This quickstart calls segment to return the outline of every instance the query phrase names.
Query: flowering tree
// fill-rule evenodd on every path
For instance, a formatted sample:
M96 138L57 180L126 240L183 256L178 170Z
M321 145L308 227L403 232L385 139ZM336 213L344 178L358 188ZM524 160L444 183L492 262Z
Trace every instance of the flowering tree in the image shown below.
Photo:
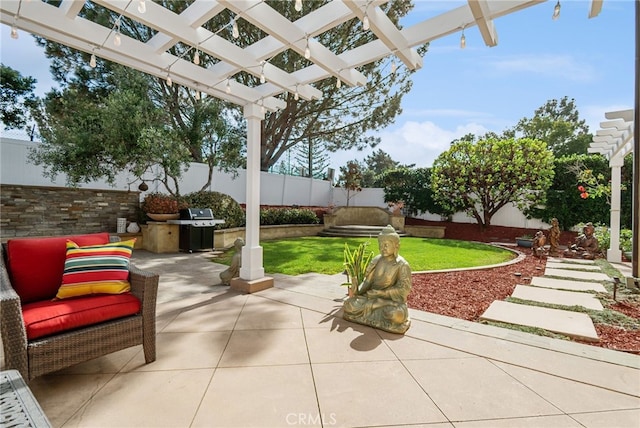
M475 218L482 228L490 226L492 216L507 204L512 203L524 211L533 206L544 202L544 194L551 185L554 173L553 164L554 156L543 141L525 138L521 139L486 137L475 142L475 137L470 136L462 140L454 141L449 150L443 153L435 160L432 170L431 185L436 201L446 207L462 207L467 213Z

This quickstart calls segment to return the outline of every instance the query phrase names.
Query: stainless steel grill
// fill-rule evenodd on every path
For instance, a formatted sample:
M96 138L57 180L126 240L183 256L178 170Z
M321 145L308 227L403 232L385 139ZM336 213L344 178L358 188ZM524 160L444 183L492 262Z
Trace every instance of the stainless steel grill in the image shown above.
M180 218L176 220L169 220L167 223L180 225L179 246L180 250L191 253L195 250L212 250L214 247L214 229L217 224L223 224L225 220L220 220L214 219L212 210L208 208L189 208L180 210Z

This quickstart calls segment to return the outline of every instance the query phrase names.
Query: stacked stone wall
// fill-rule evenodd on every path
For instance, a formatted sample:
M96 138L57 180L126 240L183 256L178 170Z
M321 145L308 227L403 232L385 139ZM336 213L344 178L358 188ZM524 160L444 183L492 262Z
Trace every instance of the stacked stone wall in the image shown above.
M12 185L2 184L0 188L0 237L3 241L13 237L49 236L101 232L115 233L119 216L129 221L138 221L139 192L70 188Z

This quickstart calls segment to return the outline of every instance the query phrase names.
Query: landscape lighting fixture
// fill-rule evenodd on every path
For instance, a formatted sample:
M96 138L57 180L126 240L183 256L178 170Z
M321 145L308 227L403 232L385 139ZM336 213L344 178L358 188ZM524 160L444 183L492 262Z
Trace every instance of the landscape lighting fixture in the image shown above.
M559 18L560 14L561 4L560 6L560 1L558 0L554 8L552 18L553 20L557 20Z

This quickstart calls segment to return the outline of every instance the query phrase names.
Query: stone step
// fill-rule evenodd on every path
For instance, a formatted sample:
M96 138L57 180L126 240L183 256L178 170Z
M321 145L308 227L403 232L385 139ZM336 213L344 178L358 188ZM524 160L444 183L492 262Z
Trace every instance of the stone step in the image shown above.
M608 275L600 272L593 272L550 268L546 267L544 274L546 276L550 276L582 280L593 281L600 281L611 280Z
M607 291L605 287L601 284L596 282L573 280L567 280L535 276L531 280L531 286L563 290L567 290L581 292L597 292L606 293Z
M589 309L602 311L603 307L601 303L593 294L573 291L566 291L534 287L524 285L517 285L511 297L520 299L559 305L568 306L580 306Z
M586 271L592 271L601 272L600 267L594 264L581 264L562 262L547 261L546 266L547 268L562 269L570 269Z
M318 233L318 236L333 237L368 237L377 238L381 231L386 226L358 225L344 225L340 226L333 226ZM396 230L399 236L408 236L406 233Z
M590 341L599 341L597 333L590 317L584 313L555 309L524 305L502 301L494 301L486 311L481 315L480 319L489 321L493 321L525 326L540 328L553 332L566 335L573 338Z

